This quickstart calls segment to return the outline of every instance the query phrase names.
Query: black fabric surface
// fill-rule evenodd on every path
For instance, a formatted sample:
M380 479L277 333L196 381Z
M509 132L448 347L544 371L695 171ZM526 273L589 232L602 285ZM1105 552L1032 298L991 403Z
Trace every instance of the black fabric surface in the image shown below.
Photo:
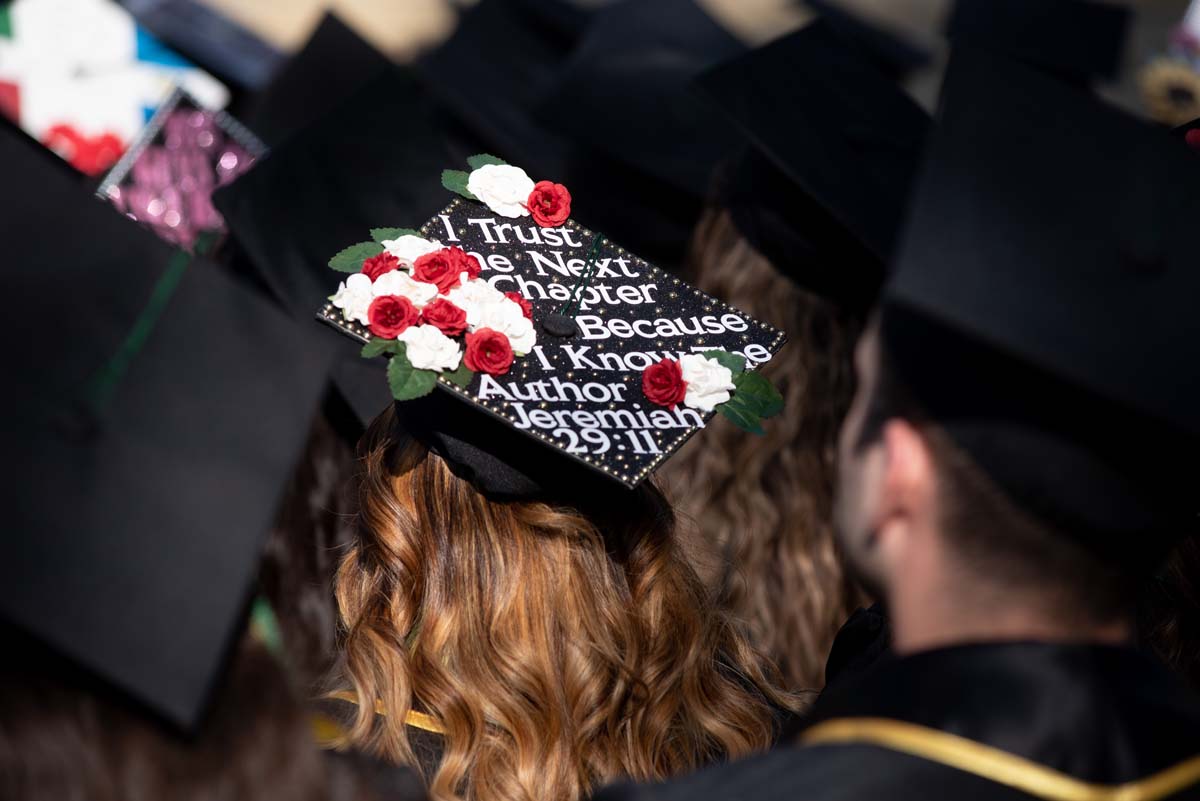
M330 346L298 335L298 328L267 301L205 259L192 260L141 347L131 350L107 400L90 389L127 341L163 272L177 264L177 252L49 164L41 147L0 128L0 160L7 178L2 211L9 231L1 275L12 309L2 322L12 390L4 394L0 446L22 462L6 476L0 498L9 516L4 558L0 560L0 614L181 727L195 725L241 621L260 546L326 380Z
M930 121L927 115L864 55L863 48L824 20L708 71L698 81L752 144L725 173L722 201L742 235L781 271L802 285L855 307L866 308L875 300L901 227Z
M1012 643L947 648L903 658L821 697L809 722L848 717L886 717L960 735L1028 759L1081 780L1114 784L1141 779L1200 753L1200 702L1160 667L1134 651L1115 647ZM870 745L824 745L808 747L784 746L765 756L717 767L663 785L623 785L597 793L599 801L622 799L703 801L707 799L900 799L961 798L1005 800L1027 798L1026 794L955 769ZM1173 799L1200 799L1200 789L1194 786L1169 797Z
M1021 60L1083 85L1095 79L1115 79L1121 68L1127 28L1132 18L1132 10L1119 4L1079 0L956 0L945 27L946 34L956 48L983 49Z
M281 146L236 181L216 193L213 200L250 265L290 315L305 324L307 331L324 339L338 340L314 322L314 315L338 284L327 265L329 258L350 243L361 241L371 227L417 227L444 205L447 194L440 182L441 171L482 150L433 103L412 71L391 66L361 86L337 108ZM335 384L364 426L391 402L382 364L365 363L357 356L360 348L347 341L340 343L340 355L333 369ZM373 113L364 118L356 110L371 106Z

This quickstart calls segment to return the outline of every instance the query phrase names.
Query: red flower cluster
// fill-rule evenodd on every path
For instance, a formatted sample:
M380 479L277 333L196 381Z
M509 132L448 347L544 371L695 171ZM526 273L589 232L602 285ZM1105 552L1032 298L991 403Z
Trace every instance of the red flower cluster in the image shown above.
M443 294L460 285L461 281L461 274L465 272L472 280L480 275L482 268L477 258L456 247L448 247L417 258L413 265L412 275L414 279L436 285Z
M384 338L393 339L411 326L418 323L420 316L418 311L408 298L395 295L389 295L375 298L368 308L369 328L374 335Z
M687 389L687 383L683 378L681 365L678 361L671 359L665 359L649 366L642 372L642 384L643 392L647 399L658 405L673 408L684 400Z
M532 307L529 301L521 294L515 291L509 291L504 293L505 297L516 303L520 306L525 317L530 320L533 320Z
M571 209L571 195L564 185L543 180L536 183L533 190L528 197L526 205L535 222L541 227L553 227L561 225L569 218Z
M455 304L443 298L437 298L424 307L421 313L421 319L423 323L435 326L446 336L453 337L462 334L467 328L466 312Z
M364 260L361 272L366 275L373 281L377 279L381 276L398 268L400 264L399 258L385 251Z
M502 375L508 372L514 360L514 354L508 338L502 333L489 328L482 328L466 335L465 342L464 362L469 369L475 372L482 372L494 375Z

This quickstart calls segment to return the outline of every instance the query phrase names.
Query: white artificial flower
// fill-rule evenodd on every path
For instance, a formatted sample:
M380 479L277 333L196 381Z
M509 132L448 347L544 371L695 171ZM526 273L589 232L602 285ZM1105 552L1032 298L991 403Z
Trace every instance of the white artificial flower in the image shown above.
M387 252L398 258L403 266L410 268L418 257L443 249L443 244L435 240L428 240L412 235L403 235L393 240L385 240L381 242Z
M523 355L528 353L536 343L536 334L532 321L526 318L519 304L501 295L500 301L485 304L478 308L478 320L473 330L488 328L504 333L508 338L514 352Z
M699 354L689 354L681 357L680 362L683 378L687 385L684 402L686 406L708 412L713 411L716 406L729 400L734 387L732 371L718 362Z
M462 356L462 352L458 343L445 335L435 326L426 324L409 327L396 338L406 344L406 356L414 368L440 371L458 369Z
M350 276L340 284L336 293L329 298L334 306L342 310L344 319L348 321L356 321L364 325L369 324L368 311L369 307L375 296L372 291L372 280L366 275L359 272Z
M438 290L435 285L413 279L408 273L398 270L393 270L379 277L372 286L373 296L396 295L407 298L418 308L423 307L437 296Z
M467 188L470 192L496 214L510 218L515 218L529 215L526 204L535 184L521 168L509 165L500 165L488 164L472 171L468 177Z
M464 280L461 285L450 290L445 297L465 312L469 329L479 327L487 307L509 301L502 292L496 289L482 279Z

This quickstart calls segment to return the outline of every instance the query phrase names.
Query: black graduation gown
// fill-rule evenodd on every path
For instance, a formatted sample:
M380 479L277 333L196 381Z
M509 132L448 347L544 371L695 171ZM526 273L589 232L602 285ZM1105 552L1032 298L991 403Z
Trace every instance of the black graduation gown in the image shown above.
M978 801L1038 798L1056 801L1142 801L1200 799L1200 702L1162 667L1132 649L1099 646L1012 643L958 646L891 660L828 693L818 702L796 741L761 757L716 767L663 785L619 785L599 792L597 801L704 801L708 799L907 800L966 798Z

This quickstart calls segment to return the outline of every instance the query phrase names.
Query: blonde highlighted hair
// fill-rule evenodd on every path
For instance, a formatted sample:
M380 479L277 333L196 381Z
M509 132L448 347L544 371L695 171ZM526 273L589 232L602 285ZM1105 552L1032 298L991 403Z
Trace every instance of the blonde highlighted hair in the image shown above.
M855 314L805 289L781 273L740 235L726 212L711 209L699 223L692 244L692 278L701 289L787 332L790 341L762 370L781 391L786 402L782 414L766 422L764 437L751 437L719 418L691 440L662 471L683 518L680 534L701 575L725 607L746 623L751 642L778 664L788 688L819 688L824 682L824 667L835 633L862 598L846 572L833 535L832 506L837 435L854 391L853 348L861 325Z
M418 765L404 720L411 709L432 715L444 730L444 751L428 785L434 799L575 801L607 781L625 777L650 781L770 747L776 734L778 710L796 703L776 689L771 669L716 609L674 542L674 513L654 486L642 486L618 509L587 511L535 501L493 502L452 472L442 459L399 434L394 413L388 409L364 436L357 540L341 564L336 596L345 627L344 672L360 702L347 739L392 761ZM384 714L376 715L367 699L377 699Z

